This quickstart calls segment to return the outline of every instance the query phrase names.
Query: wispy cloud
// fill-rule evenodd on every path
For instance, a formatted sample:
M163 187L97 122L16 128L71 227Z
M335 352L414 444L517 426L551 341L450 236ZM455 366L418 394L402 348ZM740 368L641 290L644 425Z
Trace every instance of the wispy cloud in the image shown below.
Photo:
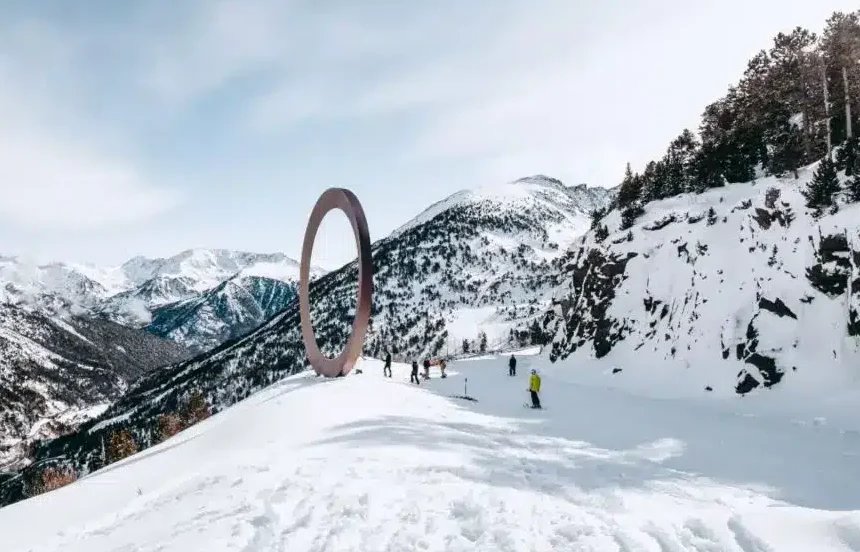
M790 2L797 10L793 17L763 6L745 19L735 15L745 2L707 7L674 0L638 4L613 0L598 4L578 2L501 2L441 9L438 17L402 12L385 20L388 33L378 31L376 49L365 53L375 57L375 70L363 74L347 70L333 57L309 73L288 74L275 86L261 94L248 110L253 129L270 131L302 121L355 117L381 118L408 113L419 121L390 153L418 163L469 162L481 178L518 178L518 171L539 169L601 185L616 185L626 161L639 165L660 154L665 146L684 126L695 127L705 104L715 99L742 71L746 61L758 48L768 47L772 33L798 24L821 25L829 12L842 6L812 8L799 0ZM703 43L703 28L718 23L733 35L718 44ZM352 27L355 35L363 23L378 28L379 19L368 20L359 14ZM410 29L411 40L391 30ZM341 42L343 54L350 54L348 41ZM773 21L763 26L763 16Z
M102 141L108 136L99 134L98 125L78 117L76 108L84 92L73 70L82 61L76 56L80 43L75 36L65 36L54 27L34 21L24 20L12 25L3 25L0 61L0 219L20 227L35 228L88 228L131 222L148 218L174 206L180 198L176 192L155 186L136 163Z
M291 54L290 31L294 2L270 0L196 0L189 2L176 2L177 9L169 20L164 20L164 11L142 16L144 21L139 24L139 36L142 53L141 83L166 102L184 104L214 90L235 78L268 68Z

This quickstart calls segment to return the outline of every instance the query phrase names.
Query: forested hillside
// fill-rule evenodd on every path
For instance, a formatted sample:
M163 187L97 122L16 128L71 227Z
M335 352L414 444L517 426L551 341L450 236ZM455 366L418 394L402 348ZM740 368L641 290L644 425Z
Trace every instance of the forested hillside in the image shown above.
M686 128L671 142L662 158L647 163L642 172L633 172L629 166L613 207L622 210L624 227L630 227L647 203L689 192L702 192L731 183L747 182L763 176L798 176L798 169L820 159L835 146L844 144L836 158L838 168L852 175L857 154L858 102L860 98L860 11L848 14L836 12L827 21L821 35L801 27L777 35L770 50L763 50L751 59L739 82L730 87L726 95L705 108L697 135ZM594 226L606 212L596 212Z

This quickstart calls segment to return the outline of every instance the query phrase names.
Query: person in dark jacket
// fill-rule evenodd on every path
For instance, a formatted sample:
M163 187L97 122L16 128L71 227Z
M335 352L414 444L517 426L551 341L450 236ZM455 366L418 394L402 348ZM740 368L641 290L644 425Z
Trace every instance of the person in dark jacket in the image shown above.
M512 354L509 361L509 376L516 376L516 363L517 363L516 359L513 354Z
M418 365L417 361L413 360L412 364L412 368L410 378L410 382L412 383L413 382L420 385L420 383L418 375Z
M424 373L423 376L425 380L430 378L429 372L430 366L431 364L429 359L425 358L423 362Z
M384 370L384 376L391 377L392 377L391 368L392 358L390 352L387 352L385 359Z

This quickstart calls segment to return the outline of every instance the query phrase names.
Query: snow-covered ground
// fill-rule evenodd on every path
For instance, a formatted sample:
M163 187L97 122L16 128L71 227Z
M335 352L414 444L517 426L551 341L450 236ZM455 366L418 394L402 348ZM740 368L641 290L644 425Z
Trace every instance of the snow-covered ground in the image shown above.
M395 364L393 379L383 378L379 361L361 361L364 373L330 381L301 375L283 381L159 445L54 492L0 509L0 547L4 551L261 551L570 551L835 551L860 550L860 435L830 423L799 424L789 418L755 413L755 396L660 400L593 385L580 385L565 376L574 366L546 366L540 357L521 355L517 378L507 377L507 356L452 362L447 380L434 377L418 386L408 384L408 367ZM529 366L543 371L543 412L524 408ZM457 399L466 385L477 402ZM744 401L743 415L734 411Z

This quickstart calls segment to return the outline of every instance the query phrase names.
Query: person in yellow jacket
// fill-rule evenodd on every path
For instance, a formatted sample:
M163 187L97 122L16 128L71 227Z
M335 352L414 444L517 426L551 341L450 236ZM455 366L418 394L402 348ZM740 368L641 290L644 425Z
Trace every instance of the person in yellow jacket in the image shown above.
M540 390L541 383L541 379L536 370L532 368L529 383L529 391L531 396L532 404L532 408L541 408L541 406L538 394Z

